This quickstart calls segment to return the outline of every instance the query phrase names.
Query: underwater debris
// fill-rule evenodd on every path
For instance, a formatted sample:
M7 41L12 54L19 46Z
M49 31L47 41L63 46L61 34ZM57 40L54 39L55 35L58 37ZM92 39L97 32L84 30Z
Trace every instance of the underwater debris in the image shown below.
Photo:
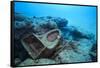
M14 22L12 23L16 24L14 26L14 32L15 32L14 36L14 40L15 44L14 45L16 52L14 56L15 60L17 57L17 61L19 61L15 63L19 65L32 65L49 64L66 63L83 62L97 61L96 60L96 41L93 34L89 33L89 32L87 33L83 32L75 27L76 26L68 26L68 20L64 18L48 16L46 17L38 17L34 16L31 18L29 18L23 15L19 14L16 13L14 18ZM29 33L30 34L34 35L31 37L33 40L33 36L35 36L36 39L34 40L35 42L39 42L44 37L46 37L45 40L51 42L55 41L55 39L60 38L58 43L56 45L58 46L53 48L55 49L46 49L44 53L42 53L37 52L37 54L39 53L40 56L37 58L38 60L37 62L33 59L25 48L21 42L21 41L23 38L24 37L28 37ZM62 35L58 36L59 34L57 33L53 33L51 31L57 29L61 32L61 34ZM39 50L39 49L41 45L47 47L45 48L49 48L42 44L34 44L34 46L37 45L38 45L36 49L40 51L41 52L43 52ZM32 42L32 45L33 43L34 42L32 40L28 42ZM51 57L50 54L54 57L53 58L49 58ZM44 55L46 51L47 55L44 56ZM34 48L31 48L33 49L35 48L33 46L29 45ZM51 32L51 33L47 35L50 31ZM30 63L27 62L30 61ZM23 58L24 55L24 60ZM43 36L44 35L46 36ZM54 38L51 38L52 37ZM37 40L38 39L40 40Z

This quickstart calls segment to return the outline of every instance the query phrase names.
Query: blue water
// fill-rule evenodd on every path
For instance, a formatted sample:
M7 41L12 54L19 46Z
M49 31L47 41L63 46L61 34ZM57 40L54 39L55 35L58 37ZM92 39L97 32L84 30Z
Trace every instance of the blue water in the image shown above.
M23 13L25 16L29 16L30 17L35 16L39 16L37 17L42 16L40 17L44 16L48 16L57 17L66 18L68 20L68 24L69 26L72 25L82 29L82 30L87 31L96 35L96 7L86 6L82 6L68 5L59 5L51 4L53 5L49 4L45 4L31 3L19 2L15 2L15 12Z

